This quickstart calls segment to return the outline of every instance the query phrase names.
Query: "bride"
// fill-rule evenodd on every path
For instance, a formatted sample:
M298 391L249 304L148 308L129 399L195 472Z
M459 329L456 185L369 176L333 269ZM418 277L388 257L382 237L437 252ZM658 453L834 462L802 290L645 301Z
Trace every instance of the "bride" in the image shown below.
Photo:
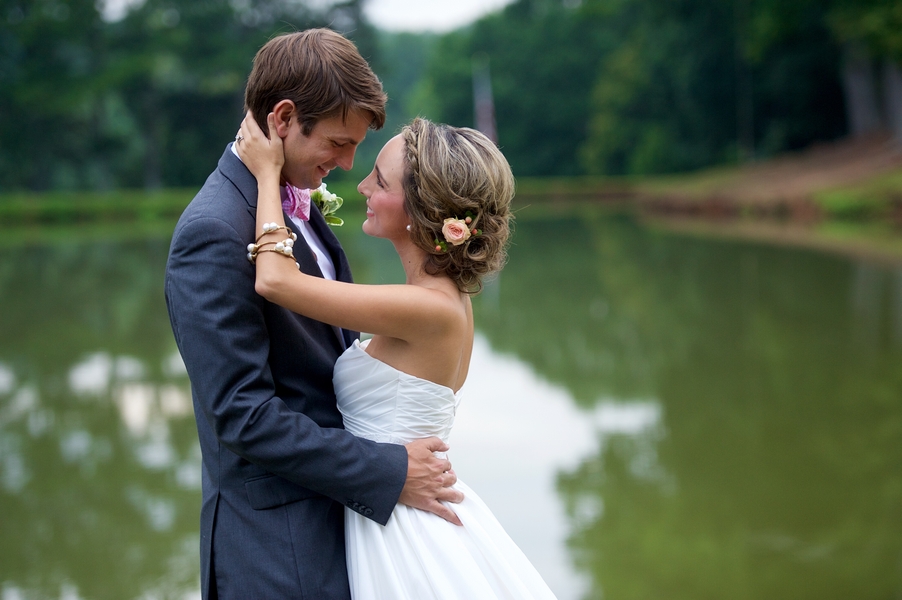
M372 171L357 187L367 200L364 233L391 241L403 265L407 283L403 285L357 285L301 274L292 257L293 240L284 220L279 187L284 155L279 135L265 136L252 117L241 125L240 157L257 179L259 195L256 216L258 239L248 250L256 265L256 291L266 299L305 316L346 329L373 333L369 342L355 342L335 363L333 382L346 429L356 435L381 442L405 443L434 435L447 442L470 362L475 330L470 295L480 290L483 276L498 271L504 263L514 182L508 163L494 144L479 132L416 119L383 147ZM347 563L353 599L510 599L553 598L551 591L478 496L459 479L454 488L464 493L464 501L453 506L461 527L433 514L398 503L385 527L345 508ZM274 130L273 114L268 117L270 132Z

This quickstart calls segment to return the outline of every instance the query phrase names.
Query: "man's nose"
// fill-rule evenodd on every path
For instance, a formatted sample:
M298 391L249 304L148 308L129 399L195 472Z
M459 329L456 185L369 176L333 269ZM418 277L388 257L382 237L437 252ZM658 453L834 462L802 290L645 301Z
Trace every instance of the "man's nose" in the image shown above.
M347 145L349 146L345 148L342 148L340 153L336 158L336 164L344 170L349 171L353 166L354 157L356 150L356 146Z

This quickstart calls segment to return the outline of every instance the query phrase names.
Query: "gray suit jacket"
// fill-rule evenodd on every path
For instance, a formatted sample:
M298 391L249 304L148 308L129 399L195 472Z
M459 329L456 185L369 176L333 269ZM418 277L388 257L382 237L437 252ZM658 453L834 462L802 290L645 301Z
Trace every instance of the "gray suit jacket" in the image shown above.
M407 455L403 446L370 442L344 432L331 381L335 359L358 334L346 331L342 341L331 326L298 315L264 300L254 292L254 267L246 258L246 245L255 239L256 180L227 146L215 170L182 215L174 231L166 272L165 291L172 328L190 378L203 463L201 523L201 584L204 598L349 598L343 538L343 506L347 506L382 524L388 520L406 479ZM313 206L310 223L330 252L339 280L350 281L350 272L343 251L319 212ZM311 250L299 234L294 253L304 272L322 276Z

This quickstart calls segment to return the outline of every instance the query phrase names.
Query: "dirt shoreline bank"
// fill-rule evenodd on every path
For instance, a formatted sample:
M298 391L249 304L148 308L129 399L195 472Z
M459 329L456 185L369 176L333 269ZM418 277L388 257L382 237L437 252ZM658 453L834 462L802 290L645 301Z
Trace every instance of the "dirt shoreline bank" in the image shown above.
M525 180L516 200L519 204L551 205L584 202L629 210L636 213L638 219L649 226L692 235L750 240L764 243L802 247L885 263L902 264L902 144L886 135L873 135L861 138L841 140L748 165L712 169L694 173L638 179L627 178L551 180Z

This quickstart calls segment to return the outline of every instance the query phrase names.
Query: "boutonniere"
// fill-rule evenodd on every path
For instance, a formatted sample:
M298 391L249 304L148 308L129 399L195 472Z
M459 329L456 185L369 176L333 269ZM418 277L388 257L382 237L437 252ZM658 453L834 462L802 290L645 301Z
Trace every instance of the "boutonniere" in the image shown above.
M343 199L335 194L328 191L324 182L319 188L310 192L310 197L319 209L324 217L327 224L331 226L342 226L345 222L341 219L333 214L343 205Z

